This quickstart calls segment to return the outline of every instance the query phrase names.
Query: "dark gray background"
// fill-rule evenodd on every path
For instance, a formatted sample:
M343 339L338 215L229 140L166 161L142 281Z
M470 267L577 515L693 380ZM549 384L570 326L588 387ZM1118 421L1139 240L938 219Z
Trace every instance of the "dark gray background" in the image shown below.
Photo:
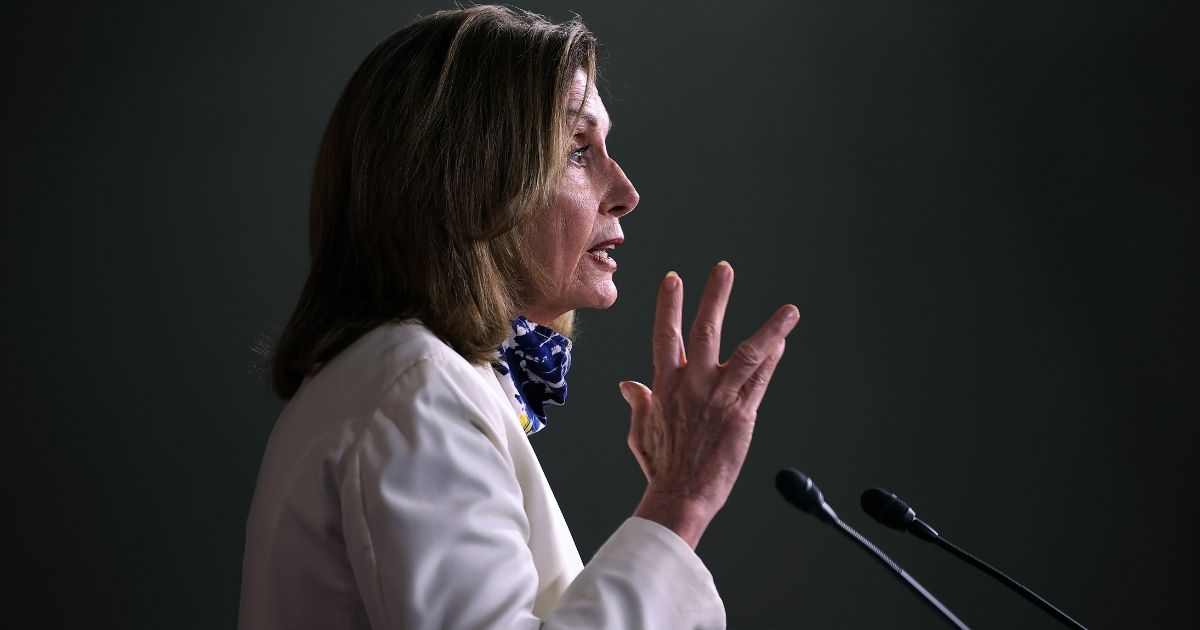
M784 301L799 305L802 319L761 411L757 437L737 488L698 548L723 592L732 628L934 627L938 620L858 549L778 499L770 481L780 466L796 466L814 476L833 505L969 622L983 628L1054 627L1031 606L937 549L869 522L856 506L860 491L877 484L899 492L949 538L989 559L1094 627L1171 627L1193 622L1200 582L1195 460L1198 370L1197 18L1184 4L802 2L664 5L583 1L523 5L561 19L579 11L607 46L607 104L616 124L610 147L641 191L642 205L624 221L628 242L619 250L621 299L610 311L583 313L569 403L533 441L585 559L635 507L643 479L624 442L629 417L615 386L619 378L649 379L652 296L661 274L676 268L693 298L709 265L728 258L739 274L728 318L726 350ZM16 558L12 627L27 627L220 628L235 623L243 527L262 447L280 407L257 372L253 343L285 324L306 272L305 212L309 170L324 123L341 88L376 40L444 3L225 3L28 6L6 19L5 282L6 425L10 427L10 546Z

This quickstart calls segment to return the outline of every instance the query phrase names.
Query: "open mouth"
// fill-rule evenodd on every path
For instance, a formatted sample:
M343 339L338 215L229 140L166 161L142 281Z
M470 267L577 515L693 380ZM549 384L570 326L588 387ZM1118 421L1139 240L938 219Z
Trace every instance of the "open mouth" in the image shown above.
M609 253L612 250L618 245L623 243L623 238L618 238L606 241L595 245L587 251L592 259L601 264L612 267L616 267L616 261L612 259Z

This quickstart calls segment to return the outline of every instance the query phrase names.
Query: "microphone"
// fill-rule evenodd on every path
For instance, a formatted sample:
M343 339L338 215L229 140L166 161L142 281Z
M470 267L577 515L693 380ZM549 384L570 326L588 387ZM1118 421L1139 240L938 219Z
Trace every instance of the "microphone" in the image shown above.
M968 626L872 543L840 519L824 499L821 492L809 477L794 469L789 468L780 471L775 478L776 488L787 501L802 511L812 514L825 523L833 527L857 543L883 564L899 579L939 613L951 625L962 630L967 630Z
M941 537L936 530L917 517L914 510L896 495L879 488L873 488L862 492L860 503L865 512L877 521L886 526L901 531L908 531L925 541L932 542L1005 584L1023 597L1054 617L1067 626L1079 630L1087 630L1082 625L1035 593L992 566Z

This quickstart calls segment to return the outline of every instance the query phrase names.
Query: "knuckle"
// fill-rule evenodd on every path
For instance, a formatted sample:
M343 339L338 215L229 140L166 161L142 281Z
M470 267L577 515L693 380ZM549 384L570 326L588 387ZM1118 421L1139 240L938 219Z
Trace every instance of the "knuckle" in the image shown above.
M736 354L741 361L748 364L757 364L763 361L765 357L762 349L756 344L749 341L741 343L737 349Z
M691 332L691 336L694 340L703 341L713 340L719 336L719 330L716 324L711 321L697 321L694 325Z
M687 403L696 404L703 404L706 399L711 395L711 388L703 379L695 378L696 374L689 374L688 378L681 379L678 389L683 398Z
M655 331L653 339L655 344L661 347L669 347L677 343L678 336L673 329Z

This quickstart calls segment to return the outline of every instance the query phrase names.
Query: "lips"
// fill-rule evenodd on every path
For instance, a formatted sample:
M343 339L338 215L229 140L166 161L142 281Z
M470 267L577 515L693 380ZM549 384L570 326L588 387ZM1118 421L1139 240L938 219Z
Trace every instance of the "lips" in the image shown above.
M589 252L594 252L613 249L624 242L624 237L617 237L609 240L603 241L594 245L587 250Z
M608 240L602 241L592 246L587 252L591 259L602 266L611 270L615 270L616 266L616 261L609 257L608 251L623 243L623 237L618 237Z

